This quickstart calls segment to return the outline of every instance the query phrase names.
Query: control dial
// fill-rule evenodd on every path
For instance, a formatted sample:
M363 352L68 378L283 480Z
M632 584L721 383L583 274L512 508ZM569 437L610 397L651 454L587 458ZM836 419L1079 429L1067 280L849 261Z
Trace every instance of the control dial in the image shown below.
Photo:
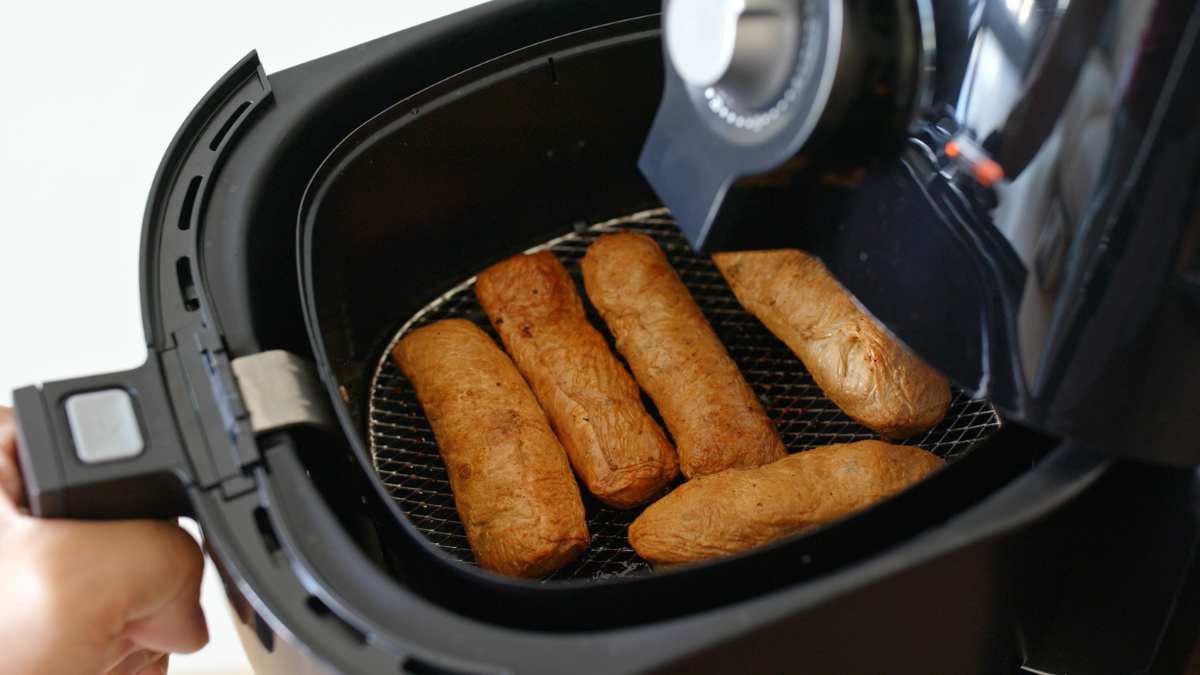
M675 69L686 83L697 88L713 88L744 112L759 110L772 104L786 89L795 66L802 30L799 2L792 0L678 0L666 3L664 25L667 51Z

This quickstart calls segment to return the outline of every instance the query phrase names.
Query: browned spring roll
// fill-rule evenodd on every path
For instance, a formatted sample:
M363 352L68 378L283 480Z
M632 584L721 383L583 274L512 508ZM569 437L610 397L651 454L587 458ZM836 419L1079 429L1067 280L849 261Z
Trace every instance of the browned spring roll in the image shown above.
M610 350L601 334L589 323L571 277L552 252L544 251L528 255L518 255L491 267L479 275L475 289L479 301L513 359L546 412L578 475L595 497L617 508L631 508L661 493L679 472L675 451L655 421L644 409L636 383Z
M435 434L470 545L480 566L502 574L525 577L541 577L561 567L586 550L589 540L581 498L563 450L538 403L512 362L482 330L466 320L444 320L413 331L398 343L392 355L414 387Z
M759 466L786 456L786 449L758 400L657 244L649 237L631 233L605 234L590 246L581 264L587 293L612 332L639 385L652 397L676 443L682 472L689 478L733 467Z
M740 552L818 526L864 508L915 483L943 465L942 459L917 447L894 445L874 439L852 443L832 445L797 453L769 465L747 469L735 469L689 481L649 507L629 526L629 542L640 556L655 564L679 564Z
M852 418L888 438L906 438L935 426L944 416L951 402L948 381L898 343L856 305L851 295L843 289L819 260L797 249L716 254L712 257L742 305L756 316L802 360L810 374L828 397Z

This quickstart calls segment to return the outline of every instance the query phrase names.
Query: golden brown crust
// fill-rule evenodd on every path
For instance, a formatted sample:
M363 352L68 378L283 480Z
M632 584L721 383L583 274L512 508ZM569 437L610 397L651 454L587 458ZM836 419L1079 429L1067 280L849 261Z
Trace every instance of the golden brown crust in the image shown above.
M741 303L798 356L826 395L851 417L888 438L906 438L935 426L944 416L950 404L950 392L947 380L902 346L856 305L852 297L834 278L819 260L797 249L714 254L713 259Z
M589 539L581 498L563 450L535 398L511 361L480 328L465 320L445 320L412 331L397 344L392 355L414 387L435 434L468 540L480 566L505 575L539 578L565 565L586 549Z
M676 443L682 472L689 478L735 467L759 466L786 456L786 449L759 401L657 244L651 239L638 233L604 234L590 246L581 264L587 293L612 332L639 385L652 397Z
M868 440L847 444L832 445L801 452L763 467L731 470L689 481L647 508L629 527L629 542L639 555L654 564L678 564L741 552L832 521L862 509L913 484L943 465L943 460L919 448Z
M589 323L571 277L552 252L544 251L529 255L518 255L491 267L479 275L475 288L479 301L513 359L546 412L581 480L597 498L617 508L631 508L659 495L678 473L677 455L661 429L643 407L636 383L610 350L601 334Z

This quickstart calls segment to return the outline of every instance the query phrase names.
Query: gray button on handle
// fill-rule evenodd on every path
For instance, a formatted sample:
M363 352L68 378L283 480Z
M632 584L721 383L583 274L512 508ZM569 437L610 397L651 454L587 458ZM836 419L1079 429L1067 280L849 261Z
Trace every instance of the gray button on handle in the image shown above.
M131 397L124 389L109 389L72 395L64 403L77 457L84 463L95 464L130 459L140 454L145 446Z

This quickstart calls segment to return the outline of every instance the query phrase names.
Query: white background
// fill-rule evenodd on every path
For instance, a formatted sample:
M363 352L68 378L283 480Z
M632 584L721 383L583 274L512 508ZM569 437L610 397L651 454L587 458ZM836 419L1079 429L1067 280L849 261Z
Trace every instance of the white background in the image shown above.
M338 0L334 2L215 0L200 3L171 0L123 0L116 2L60 2L44 0L5 5L0 22L0 405L11 402L11 389L30 383L135 367L145 358L138 286L139 234L144 203L158 162L181 122L210 85L249 50L256 48L268 73L473 5L482 0ZM172 675L250 673L234 635L219 583L211 571L205 581L204 600L213 641L199 654L174 660Z

